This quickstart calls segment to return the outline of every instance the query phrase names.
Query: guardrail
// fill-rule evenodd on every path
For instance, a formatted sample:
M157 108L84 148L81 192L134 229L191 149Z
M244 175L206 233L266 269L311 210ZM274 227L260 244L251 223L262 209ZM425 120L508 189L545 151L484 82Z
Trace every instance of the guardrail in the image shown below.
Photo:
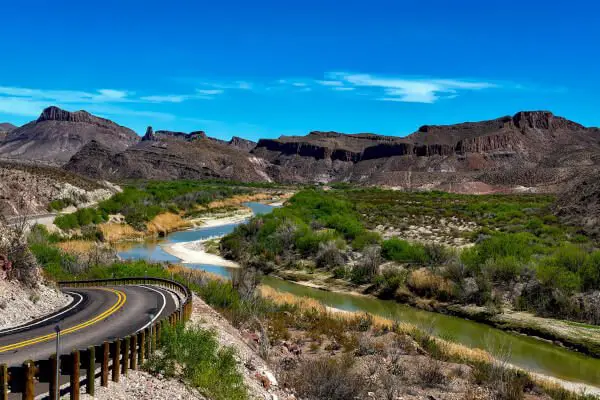
M30 360L19 366L0 365L0 400L9 400L9 393L22 393L22 400L32 400L46 392L36 391L36 385L48 384L47 399L56 400L56 387L62 388L60 376L69 376L68 388L63 388L61 392L68 391L71 400L78 400L80 396L80 384L84 383L87 393L93 396L95 392L96 370L100 369L100 386L108 386L109 376L115 382L119 382L120 375L127 375L129 369L135 370L155 352L164 324L174 325L181 321L186 321L190 318L192 310L192 294L188 287L172 280L157 278L116 278L114 279L67 281L58 283L60 287L79 287L129 285L158 285L178 292L185 297L173 313L148 327L129 336L97 344L84 349L73 350L70 354L61 355L58 361L55 354L46 360ZM86 379L82 381L82 371Z

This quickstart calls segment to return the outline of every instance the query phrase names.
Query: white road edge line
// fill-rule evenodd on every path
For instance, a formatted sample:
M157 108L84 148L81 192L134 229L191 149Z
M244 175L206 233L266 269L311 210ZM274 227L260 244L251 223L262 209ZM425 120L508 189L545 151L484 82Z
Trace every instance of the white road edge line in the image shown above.
M160 294L163 300L163 304L160 310L154 318L147 324L143 327L138 330L138 332L143 330L147 328L151 325L160 317L166 306L166 298L164 294L160 291L148 286L139 285L139 286L150 290Z
M73 305L67 309L57 314L52 315L47 318L28 325L23 325L13 328L1 331L0 330L0 334L10 333L18 330L27 329L35 326L45 322L49 320L53 319L70 311L77 307L83 300L83 296L81 294L74 292L64 292L69 294L79 296L79 299L76 304Z

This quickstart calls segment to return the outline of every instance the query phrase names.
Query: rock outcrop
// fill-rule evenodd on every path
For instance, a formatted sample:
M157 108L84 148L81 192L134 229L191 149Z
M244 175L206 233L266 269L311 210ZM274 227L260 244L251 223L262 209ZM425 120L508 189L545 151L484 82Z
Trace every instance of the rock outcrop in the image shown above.
M335 132L311 132L306 136L285 137L260 140L251 153L270 161L269 173L277 180L296 182L314 182L351 181L414 188L461 188L468 184L496 185L502 180L502 186L544 186L544 190L555 190L557 185L569 177L600 164L600 129L588 128L546 111L523 112L489 121L473 122L442 126L426 125L404 138L367 134L343 134Z
M11 131L0 145L0 157L16 159L42 161L57 164L64 164L77 152L88 143L94 140L116 151L121 151L138 142L140 138L131 129L121 126L109 120L95 116L85 111L69 112L56 107L48 107L43 111L38 119Z
M182 133L167 131L156 131L152 135L150 129L143 141L120 152L115 152L106 146L96 141L90 142L71 158L64 168L69 171L96 178L109 180L122 179L227 179L242 181L266 181L270 179L264 171L264 165L246 151L240 150L226 143L221 143L205 136L203 132Z
M4 141L8 135L8 133L17 128L16 126L10 123L0 123L0 143Z

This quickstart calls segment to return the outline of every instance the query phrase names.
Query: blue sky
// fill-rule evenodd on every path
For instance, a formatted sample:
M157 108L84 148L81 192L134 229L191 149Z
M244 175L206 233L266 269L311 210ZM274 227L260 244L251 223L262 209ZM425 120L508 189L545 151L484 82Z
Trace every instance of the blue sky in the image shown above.
M493 118L523 110L546 109L589 126L600 126L600 66L600 6L596 2L508 1L286 1L76 1L4 1L0 27L0 120L21 124L35 118L46 105L56 104L70 110L85 109L143 133L146 127L187 131L203 129L211 136L226 138L235 135L253 138L306 133L314 129L406 135L424 124L442 124Z

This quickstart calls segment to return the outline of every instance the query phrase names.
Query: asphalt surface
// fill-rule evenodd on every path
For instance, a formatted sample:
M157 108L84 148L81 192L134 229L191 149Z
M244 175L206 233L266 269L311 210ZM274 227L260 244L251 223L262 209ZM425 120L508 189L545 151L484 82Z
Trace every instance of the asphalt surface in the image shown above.
M23 330L12 332L0 333L0 364L5 363L10 366L20 365L27 360L47 359L56 352L56 340L55 327L58 321L61 331L61 354L69 353L74 349L82 349L121 337L131 335L148 326L153 317L159 319L172 313L178 306L171 293L166 289L156 286L112 286L93 288L64 288L65 292L79 293L83 298L81 304L74 309L53 319L40 322Z

